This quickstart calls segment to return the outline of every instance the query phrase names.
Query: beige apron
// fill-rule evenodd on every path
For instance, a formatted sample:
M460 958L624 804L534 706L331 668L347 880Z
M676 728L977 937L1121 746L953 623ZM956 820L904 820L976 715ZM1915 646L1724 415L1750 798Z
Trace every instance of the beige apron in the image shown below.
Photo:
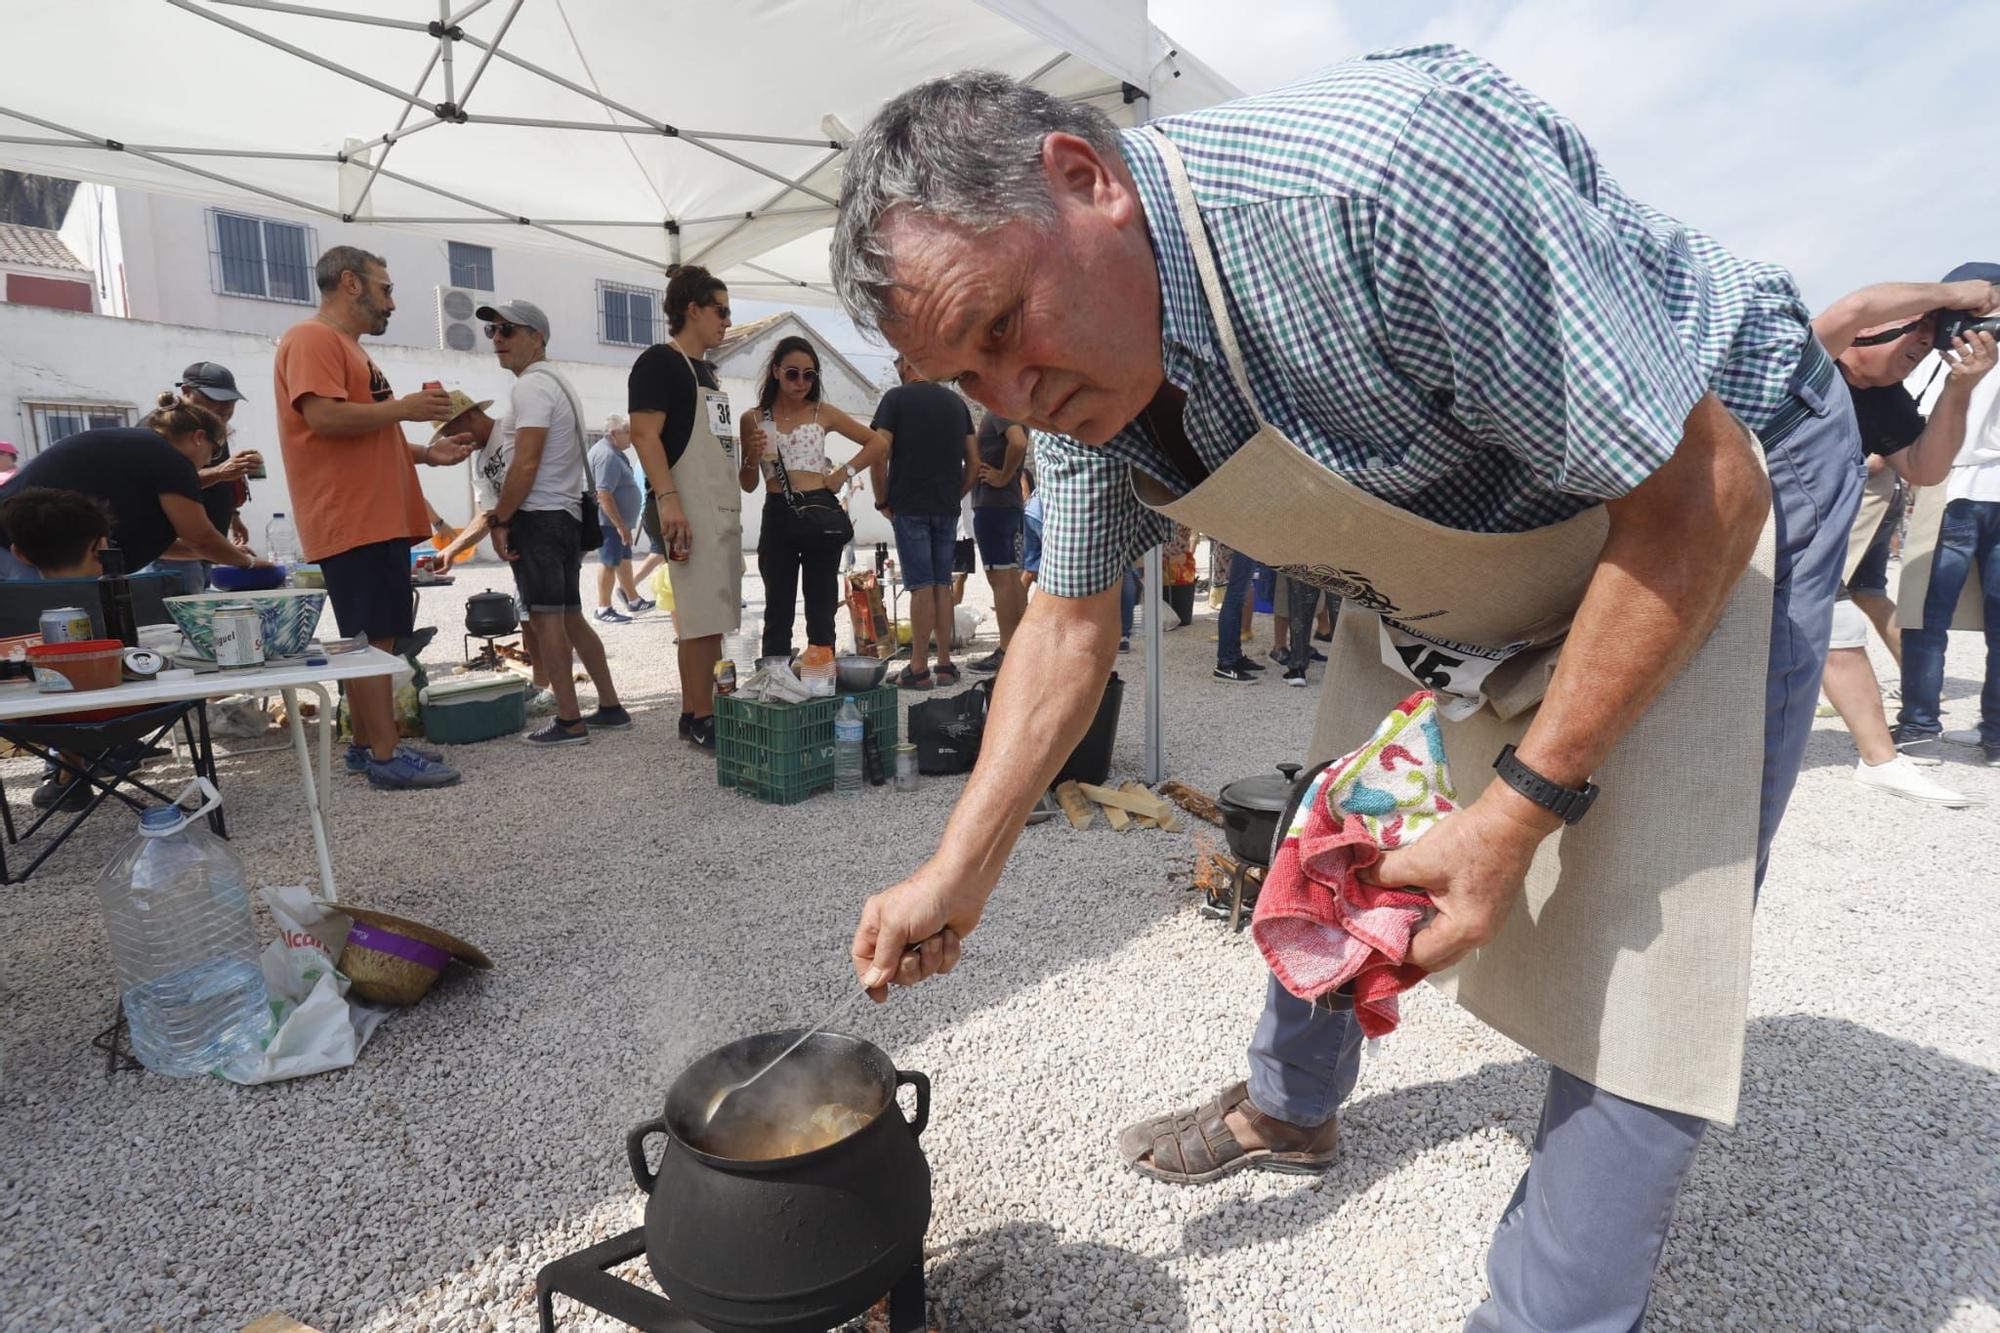
M1768 520L1753 562L1706 643L1592 775L1604 792L1586 819L1543 842L1524 892L1497 939L1433 982L1483 1021L1566 1071L1628 1099L1733 1124L1739 1088L1747 998L1775 541ZM1390 708L1420 684L1441 690L1447 752L1462 801L1484 789L1501 746L1522 737L1553 670L1555 655L1594 570L1609 524L1601 506L1544 528L1504 535L1459 532L1421 519L1353 486L1309 457L1259 416L1259 431L1206 480L1179 499L1135 470L1138 497L1164 514L1343 597L1309 760L1330 758L1366 740ZM1177 150L1156 132L1228 363L1246 403L1256 410L1205 231Z
M688 559L668 562L679 636L687 640L731 632L740 627L744 562L735 429L726 392L703 386L696 374L696 410L687 448L670 469L692 532ZM669 343L687 361L692 375L695 366L677 344Z
M1856 569L1871 548L1894 499L1899 479L1893 470L1886 466L1866 477L1860 507L1851 529L1841 575L1843 584L1851 579Z
M1934 557L1948 499L1948 483L1921 488L1915 497L1902 551L1902 569L1898 590L1898 623L1903 629L1921 628ZM1977 562L1973 562L1954 610L1950 628L1956 630L1984 630L1983 589Z

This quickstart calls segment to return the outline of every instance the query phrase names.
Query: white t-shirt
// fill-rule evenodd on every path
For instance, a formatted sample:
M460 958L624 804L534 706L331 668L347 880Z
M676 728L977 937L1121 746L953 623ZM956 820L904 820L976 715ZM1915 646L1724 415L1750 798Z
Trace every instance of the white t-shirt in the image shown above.
M564 511L581 518L581 493L585 485L585 473L576 420L561 386L548 374L532 370L517 377L510 391L508 411L498 419L486 445L472 457L474 482L484 508L496 506L502 485L515 454L518 430L538 426L548 431L534 483L520 508L527 511Z
M1947 500L1968 499L1989 502L2000 501L2000 370L1988 373L1974 389L1968 404L1966 437L1947 481Z

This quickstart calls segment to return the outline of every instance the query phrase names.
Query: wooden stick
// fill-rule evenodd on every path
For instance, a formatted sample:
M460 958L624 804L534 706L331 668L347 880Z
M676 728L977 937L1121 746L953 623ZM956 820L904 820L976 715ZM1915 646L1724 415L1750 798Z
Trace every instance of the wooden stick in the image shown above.
M1077 783L1071 779L1055 787L1055 796L1075 830L1081 831L1089 828L1094 821L1097 807L1085 798Z
M1107 820L1115 832L1125 832L1131 827L1134 817L1118 806L1100 803Z
M1133 796L1121 790L1089 784L1078 784L1082 794L1101 805L1140 815L1152 815L1158 806L1158 800L1150 796Z
M1173 806L1159 797L1135 780L1129 780L1120 787L1125 794L1143 797L1149 801L1153 808L1146 818L1151 826L1173 832L1180 832L1183 826L1174 812Z
M1169 780L1162 783L1159 789L1160 794L1169 799L1193 816L1214 825L1220 826L1224 823L1214 798L1177 780Z
M1126 795L1146 798L1156 806L1159 804L1155 797L1135 780L1128 780L1120 785L1119 791ZM1141 829L1154 829L1161 827L1161 820L1157 814L1134 814L1133 819Z

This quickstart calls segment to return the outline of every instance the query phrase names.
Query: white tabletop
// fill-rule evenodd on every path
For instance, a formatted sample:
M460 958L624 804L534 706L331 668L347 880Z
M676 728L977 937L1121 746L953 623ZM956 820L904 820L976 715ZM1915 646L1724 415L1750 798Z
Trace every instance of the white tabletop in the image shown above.
M408 667L405 659L372 647L328 656L325 666L296 662L193 674L184 678L127 682L109 690L44 692L29 683L0 686L0 721L106 708L138 707L176 701L213 698L242 693L265 693L303 685L393 674Z

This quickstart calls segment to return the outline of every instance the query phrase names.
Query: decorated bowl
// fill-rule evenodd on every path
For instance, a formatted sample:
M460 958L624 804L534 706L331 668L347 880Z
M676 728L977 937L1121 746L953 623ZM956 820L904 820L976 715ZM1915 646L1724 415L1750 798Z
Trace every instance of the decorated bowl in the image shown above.
M219 607L230 604L248 605L259 613L266 657L284 657L302 654L313 637L326 600L324 590L292 588L258 592L213 592L166 598L164 604L196 654L211 661L214 657L214 616Z

